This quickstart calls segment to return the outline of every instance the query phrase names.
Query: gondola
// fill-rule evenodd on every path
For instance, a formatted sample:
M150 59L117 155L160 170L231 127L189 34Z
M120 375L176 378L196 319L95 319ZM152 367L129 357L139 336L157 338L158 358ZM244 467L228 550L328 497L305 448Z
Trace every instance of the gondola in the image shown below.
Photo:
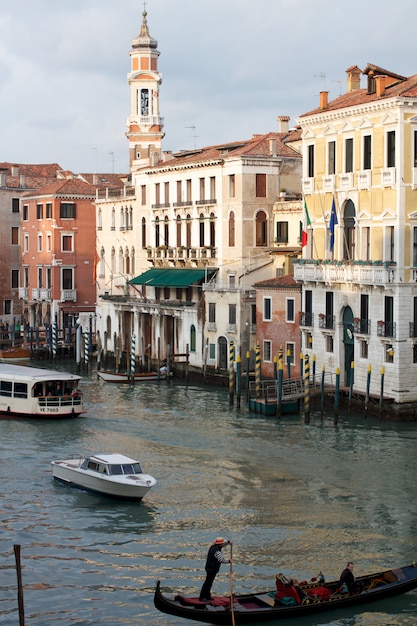
M296 584L281 575L277 576L277 588L246 594L233 594L233 612L231 609L230 596L214 597L208 602L200 601L198 597L188 597L177 594L171 598L161 592L160 581L157 582L154 598L155 607L162 612L184 618L216 625L247 624L299 617L328 610L336 611L343 608L360 606L367 603L376 602L417 589L417 565L413 564L400 568L387 570L356 578L356 588L350 591L340 586L340 581L324 582L317 579Z

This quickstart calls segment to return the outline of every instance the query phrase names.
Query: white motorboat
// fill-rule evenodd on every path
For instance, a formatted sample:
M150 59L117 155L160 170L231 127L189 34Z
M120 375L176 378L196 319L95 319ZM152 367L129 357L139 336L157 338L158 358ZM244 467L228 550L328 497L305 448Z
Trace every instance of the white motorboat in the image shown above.
M145 495L156 483L156 479L149 475L144 473L139 462L122 454L99 454L86 457L63 460L56 460L51 462L53 477L59 480L72 485L113 497L140 501Z

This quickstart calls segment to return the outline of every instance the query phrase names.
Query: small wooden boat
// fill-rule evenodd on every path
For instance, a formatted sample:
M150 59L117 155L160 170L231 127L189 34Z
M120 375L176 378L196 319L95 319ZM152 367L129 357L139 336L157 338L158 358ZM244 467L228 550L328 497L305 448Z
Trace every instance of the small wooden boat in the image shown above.
M122 454L100 454L82 458L51 461L53 477L63 482L105 495L124 499L140 501L145 495L156 483L156 479L149 475L144 473L139 462Z
M0 362L8 362L25 361L31 359L31 352L29 347L19 346L15 346L17 347L12 347L5 349L0 350Z
M97 371L98 378L99 377L106 382L111 383L118 383L147 382L165 380L167 376L165 372L148 372L136 373L133 375L126 372L122 373L106 371L100 371L101 370Z
M300 583L296 586L281 576L281 582L287 589L286 593L277 579L277 588L248 594L234 594L233 612L231 609L230 596L215 597L208 601L200 601L198 597L189 597L178 595L171 597L162 594L158 580L154 596L155 607L162 612L183 618L218 625L257 623L303 616L328 610L336 611L348 607L356 607L367 603L376 602L405 593L417 587L417 566L413 564L400 568L387 570L356 578L356 590L350 592L342 588L339 581L327 583L316 580Z

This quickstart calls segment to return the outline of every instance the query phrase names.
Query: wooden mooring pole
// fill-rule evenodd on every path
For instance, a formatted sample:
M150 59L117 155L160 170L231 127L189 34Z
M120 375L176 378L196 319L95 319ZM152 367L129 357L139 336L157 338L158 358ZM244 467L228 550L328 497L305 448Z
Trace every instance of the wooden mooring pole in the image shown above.
M14 545L14 550L16 565L17 579L18 599L19 621L19 626L24 626L25 622L24 615L24 609L23 590L21 568L21 558L20 560L21 547L18 543Z

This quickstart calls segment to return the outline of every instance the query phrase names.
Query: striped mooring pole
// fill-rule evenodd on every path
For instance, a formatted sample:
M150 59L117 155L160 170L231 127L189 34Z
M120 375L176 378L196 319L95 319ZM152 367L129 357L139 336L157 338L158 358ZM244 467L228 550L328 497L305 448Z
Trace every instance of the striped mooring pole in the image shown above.
M233 406L234 400L234 342L231 340L229 348L229 404Z
M259 344L257 344L255 350L255 376L256 396L257 398L261 397L261 361L260 348Z
M304 359L304 418L305 424L310 424L310 365L309 356L305 354Z
M84 333L84 361L86 369L88 370L89 364L89 350L90 346L89 341L89 329L87 328Z
M55 319L52 328L52 350L53 358L55 361L57 354L57 343L58 329L57 314L55 314Z
M130 366L130 371L131 381L134 382L135 371L136 367L136 356L135 352L136 348L136 338L135 334L132 334L131 341L131 345Z

